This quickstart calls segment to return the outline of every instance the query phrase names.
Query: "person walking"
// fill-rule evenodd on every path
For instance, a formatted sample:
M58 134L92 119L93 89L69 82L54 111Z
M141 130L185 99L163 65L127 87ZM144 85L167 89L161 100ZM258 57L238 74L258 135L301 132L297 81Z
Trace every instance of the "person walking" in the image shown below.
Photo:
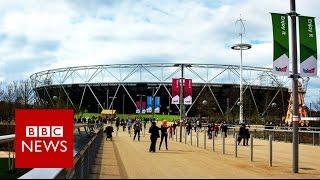
M119 131L120 121L118 117L116 120L116 131Z
M142 128L140 120L136 120L133 126L134 132L134 136L133 140L135 140L135 139L138 134L138 141L140 141L140 132Z
M191 121L188 121L186 129L187 129L187 130L188 136L192 130L192 126Z
M213 128L211 123L208 123L207 127L207 131L208 139L212 139L212 132Z
M244 142L245 140L244 144L248 146L248 143L250 136L249 128L247 127L246 126L244 133Z
M176 121L174 121L173 126L173 135L175 135L176 131L176 125L177 127Z
M173 132L173 130L172 123L169 127L169 137L172 138Z
M219 126L216 122L214 125L215 137L217 137L219 132Z
M240 144L242 139L243 139L243 144L245 147L246 141L246 125L244 124L242 124L239 130L238 145Z
M227 137L228 127L226 123L227 122L223 122L223 124L221 126L221 130L222 136L223 134L226 138Z
M152 122L151 127L149 129L149 133L151 134L150 137L151 142L149 150L149 152L155 152L156 150L156 144L157 138L161 137L160 136L159 133L160 128L157 126L156 127L156 122Z
M167 121L165 120L163 120L161 126L160 131L161 129L161 139L159 147L159 151L160 150L163 140L164 138L165 140L166 150L168 150L167 144L167 140L168 134L167 129L170 127L167 125Z

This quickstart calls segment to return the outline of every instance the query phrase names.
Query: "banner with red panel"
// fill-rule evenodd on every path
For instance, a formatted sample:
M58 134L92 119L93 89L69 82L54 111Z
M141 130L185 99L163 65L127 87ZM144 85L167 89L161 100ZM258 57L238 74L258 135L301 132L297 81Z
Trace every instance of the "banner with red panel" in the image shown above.
M189 105L193 104L192 103L192 80L190 79L185 79L184 84L184 104Z
M144 113L145 115L146 111L146 101L142 101L142 113Z
M136 113L139 114L140 112L141 107L140 102L141 101L136 101Z
M179 104L180 92L180 84L179 79L173 78L172 81L172 102L170 103L175 104Z

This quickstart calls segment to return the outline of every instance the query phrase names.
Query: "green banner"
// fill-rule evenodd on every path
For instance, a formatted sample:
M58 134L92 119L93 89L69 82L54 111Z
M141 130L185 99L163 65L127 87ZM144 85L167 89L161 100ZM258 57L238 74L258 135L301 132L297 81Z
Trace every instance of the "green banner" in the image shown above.
M306 77L317 76L317 49L316 34L315 19L314 17L300 16L299 17L299 26L300 46L300 74L302 77Z
M283 76L288 76L289 74L289 45L288 26L288 22L287 15L285 14L271 13L272 18L273 32L273 43L274 47L273 62L273 74Z

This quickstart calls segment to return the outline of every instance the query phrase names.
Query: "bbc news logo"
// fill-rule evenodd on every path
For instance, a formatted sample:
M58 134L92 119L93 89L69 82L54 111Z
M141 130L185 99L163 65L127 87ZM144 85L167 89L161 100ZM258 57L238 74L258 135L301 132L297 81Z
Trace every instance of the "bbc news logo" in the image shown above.
M32 140L28 142L22 141L22 152L47 152L52 151L56 152L58 151L62 152L66 152L68 148L67 147L67 142L66 140L56 141L52 140L48 141L38 140ZM58 137L63 137L63 126L26 126L26 137L51 137L53 138Z
M16 139L15 143L16 149L16 168L71 168L73 165L73 115L74 117L73 110L69 109L18 109L16 112Z

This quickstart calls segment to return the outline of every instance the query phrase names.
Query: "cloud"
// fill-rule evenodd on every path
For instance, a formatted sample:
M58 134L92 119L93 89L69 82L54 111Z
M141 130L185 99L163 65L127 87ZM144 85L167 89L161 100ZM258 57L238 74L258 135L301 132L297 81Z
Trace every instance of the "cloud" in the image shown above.
M236 31L235 21L241 15L245 19L246 31L243 42L250 42L254 47L244 53L244 65L270 67L272 62L272 32L270 12L279 12L285 13L289 11L289 1L265 0L261 1L253 0L238 1L232 0L223 1L199 0L188 1L176 0L148 1L149 0L129 1L103 0L47 1L39 1L35 0L14 2L9 0L2 0L0 4L0 67L0 79L7 81L26 78L33 73L41 70L71 66L101 64L129 63L181 62L223 64L239 64L239 53L230 49L232 45L239 42ZM319 17L320 13L315 7L319 6L320 2L315 0L304 1L297 0L297 11L302 14ZM318 79L314 77L310 82L312 89L319 88ZM25 67L16 67L20 65Z

